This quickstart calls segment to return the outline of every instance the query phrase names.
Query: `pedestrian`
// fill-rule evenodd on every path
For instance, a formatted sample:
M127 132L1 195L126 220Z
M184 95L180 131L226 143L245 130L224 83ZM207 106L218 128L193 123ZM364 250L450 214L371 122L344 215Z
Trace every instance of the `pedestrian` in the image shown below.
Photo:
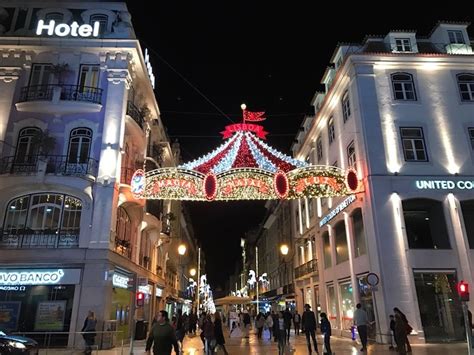
M293 317L290 311L289 312L289 308L286 308L286 309L283 314L284 314L285 329L287 338L287 342L289 343L291 327L291 324Z
M272 338L273 330L274 326L274 322L273 319L272 314L268 313L267 314L265 321L265 326L267 330L268 328L269 334L269 340L273 339Z
M146 349L145 347L146 354L150 355L150 350L153 345L153 355L170 355L173 347L176 354L180 354L179 346L176 337L175 332L169 321L168 315L167 311L161 310L157 316L157 322L153 326L150 332L146 342Z
M397 347L397 351L398 353L403 355L407 354L406 343L407 345L407 324L401 315L401 314L396 312L395 315L395 336Z
M396 314L399 314L406 326L406 334L407 336L405 337L406 341L406 348L407 352L412 352L411 345L409 341L408 336L413 330L413 329L409 323L407 318L405 315L399 308L395 307L393 310L396 318Z
M320 315L321 319L320 326L321 331L324 335L324 354L327 355L331 355L332 353L331 347L330 345L331 329L331 325L327 317L326 313L322 312Z
M279 311L278 314L273 311L272 310L271 315L273 323L273 332L274 342L277 342L278 340L278 329Z
M189 317L189 333L194 335L196 332L196 328L197 318L194 312L192 311L191 310Z
M95 342L96 332L95 334L97 322L94 311L89 311L81 331L85 333L82 334L84 340L86 344L85 351L84 353L88 355L93 353L92 352L92 348Z
M222 323L219 312L215 313L214 324L214 334L217 346L223 350L226 355L228 355L228 353L225 347L225 340L222 327Z
M206 343L204 335L204 327L206 320L206 312L202 312L198 320L199 329L201 330L200 337L203 344L205 350Z
M251 320L250 316L247 310L244 310L243 319L244 334L244 338L249 338L249 332L250 328Z
M301 317L296 309L294 316L293 317L293 321L295 329L295 334L296 336L299 335L300 331Z
M363 309L362 310L362 306L359 302L356 306L356 309L354 313L354 319L353 317L354 324L357 328L362 345L361 352L365 352L367 349L367 344L368 324L369 324L367 312Z
M312 352L311 343L311 339L312 339L314 347L316 353L319 354L315 333L316 329L316 318L314 312L310 310L311 308L310 304L305 304L305 310L302 316L302 329L306 336L307 345L310 355Z
M177 340L179 343L182 350L184 345L184 343L183 345L185 334L185 328L183 315L181 310L177 310L176 323L176 329L175 327Z
M391 350L395 349L394 348L393 344L395 343L396 346L395 324L395 319L394 315L389 315L390 320L390 324L389 324L391 335L390 340L390 344L391 344L389 348Z
M208 355L212 355L214 351L215 345L216 347L216 342L214 330L214 325L212 321L211 316L212 315L208 314L204 322L202 335L203 334L205 341L205 354Z
M278 318L276 328L277 335L276 336L278 341L278 345L279 355L283 355L285 351L286 345L286 329L284 317L284 313L285 312L281 311L278 314Z

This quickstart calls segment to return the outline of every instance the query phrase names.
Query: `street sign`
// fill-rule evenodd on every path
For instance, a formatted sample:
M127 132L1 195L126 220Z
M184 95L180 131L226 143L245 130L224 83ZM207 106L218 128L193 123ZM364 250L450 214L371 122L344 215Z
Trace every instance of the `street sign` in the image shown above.
M379 278L377 274L373 273L370 273L366 275L367 284L373 287L378 285L379 283Z
M148 286L148 278L144 277L138 277L138 286Z

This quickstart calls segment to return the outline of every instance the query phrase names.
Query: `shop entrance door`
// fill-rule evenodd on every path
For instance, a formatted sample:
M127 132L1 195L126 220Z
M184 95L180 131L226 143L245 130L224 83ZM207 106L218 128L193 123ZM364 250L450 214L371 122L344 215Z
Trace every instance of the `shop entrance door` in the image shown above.
M458 299L456 288L456 284L457 280L454 271L450 272L415 272L414 276L420 314L425 336L427 342L437 342L460 341L465 339L461 305Z

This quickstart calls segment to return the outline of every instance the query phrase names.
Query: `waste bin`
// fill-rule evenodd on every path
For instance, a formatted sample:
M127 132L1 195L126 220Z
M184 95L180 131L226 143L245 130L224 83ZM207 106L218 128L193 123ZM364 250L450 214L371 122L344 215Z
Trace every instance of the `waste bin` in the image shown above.
M135 335L135 340L141 340L146 339L146 336L147 334L145 321L141 320L139 320L136 322Z

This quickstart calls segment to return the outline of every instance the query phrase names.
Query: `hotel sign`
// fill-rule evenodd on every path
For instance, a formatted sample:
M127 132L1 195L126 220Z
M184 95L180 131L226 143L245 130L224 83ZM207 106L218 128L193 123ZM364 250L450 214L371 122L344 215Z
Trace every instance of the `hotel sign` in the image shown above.
M335 217L347 207L356 200L356 196L355 195L351 195L347 198L334 209L319 222L319 227L322 227Z
M468 180L452 181L454 180L416 180L416 188L420 190L452 190L456 189L463 190L474 190L474 181Z
M85 38L92 37L99 37L100 21L95 21L92 25L88 24L84 24L80 25L75 21L70 24L61 23L57 24L54 20L51 20L46 24L44 20L39 20L37 25L36 32L37 35L42 35L45 30L47 35L51 36L55 35L59 37L64 37L68 36Z

